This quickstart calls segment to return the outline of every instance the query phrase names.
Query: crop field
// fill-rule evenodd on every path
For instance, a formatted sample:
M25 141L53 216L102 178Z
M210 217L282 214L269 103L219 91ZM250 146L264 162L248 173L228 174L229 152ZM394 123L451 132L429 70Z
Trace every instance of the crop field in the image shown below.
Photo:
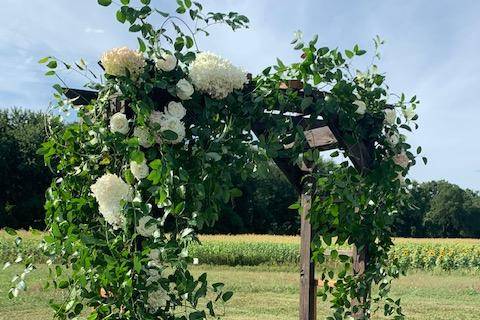
M298 264L300 238L296 236L250 235L204 235L200 237L202 245L192 244L189 249L191 256L198 258L201 264L239 266L278 265L285 265L294 266ZM480 239L430 239L396 238L394 247L390 253L391 259L397 259L405 269L437 270L452 270L467 269L471 271L480 271ZM37 248L41 235L23 231L18 233L23 239L21 246L17 249L14 243L15 237L8 235L4 232L0 232L0 262L15 261L18 249L25 254L33 254L36 262L43 263L46 259ZM343 250L349 250L349 247L342 247Z

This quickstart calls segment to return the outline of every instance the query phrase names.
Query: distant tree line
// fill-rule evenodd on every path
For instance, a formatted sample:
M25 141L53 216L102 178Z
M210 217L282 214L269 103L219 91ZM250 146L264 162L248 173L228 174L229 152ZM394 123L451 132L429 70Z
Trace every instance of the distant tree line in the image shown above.
M14 108L0 111L0 184L2 192L0 194L0 228L7 226L15 228L32 228L42 229L44 225L44 194L52 178L50 170L44 166L42 157L35 153L46 138L44 113ZM422 183L414 183L409 199L403 199L403 203L397 215L398 219L394 226L393 232L398 236L409 237L480 237L480 196L479 192L461 188L446 181L433 181ZM279 169L271 162L266 162L251 176L244 180L238 177L239 185L242 195L226 205L216 225L206 230L212 233L253 233L298 234L300 225L297 212L288 208L298 197L293 188ZM330 162L324 162L325 167L335 165Z

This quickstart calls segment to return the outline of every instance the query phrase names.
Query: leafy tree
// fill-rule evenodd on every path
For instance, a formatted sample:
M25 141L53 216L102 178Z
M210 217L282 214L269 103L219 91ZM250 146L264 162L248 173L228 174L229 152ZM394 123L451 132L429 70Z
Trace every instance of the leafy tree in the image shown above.
M43 113L14 108L0 111L0 160L2 164L0 168L0 186L2 190L0 197L0 227L7 226L18 228L25 228L30 227L41 228L44 224L44 212L43 207L45 191L51 180L52 176L49 170L43 165L43 157L36 154L36 152L46 137L45 130L45 117Z

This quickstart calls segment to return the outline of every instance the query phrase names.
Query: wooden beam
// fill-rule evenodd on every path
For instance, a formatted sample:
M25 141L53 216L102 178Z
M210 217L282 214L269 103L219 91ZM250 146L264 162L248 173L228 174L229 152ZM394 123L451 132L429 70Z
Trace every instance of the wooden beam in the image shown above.
M355 276L362 277L365 272L367 263L367 257L365 249L359 250L354 244L352 253L353 257L353 272ZM370 293L369 290L366 290L365 294L358 299L352 299L352 306L358 306L359 310L353 314L354 319L365 319L365 310L360 306L364 304Z
M314 270L314 263L312 260L311 248L312 232L312 228L310 223L307 218L307 216L311 206L311 199L309 195L303 194L301 196L302 213L301 216L301 237L300 260L300 299L299 320L316 320L316 284Z

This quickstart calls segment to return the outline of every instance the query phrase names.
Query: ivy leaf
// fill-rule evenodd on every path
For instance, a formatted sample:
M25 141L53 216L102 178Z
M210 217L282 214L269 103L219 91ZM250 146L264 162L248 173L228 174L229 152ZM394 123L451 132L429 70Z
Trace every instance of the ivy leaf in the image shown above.
M222 295L222 299L225 303L226 302L232 298L233 294L233 292L232 291L228 291L226 292Z
M98 0L98 4L99 4L106 7L110 5L112 2L112 0Z
M172 141L176 140L178 137L178 136L174 131L168 130L164 130L166 131L162 131L162 137L167 140Z
M126 19L126 17L124 13L120 10L119 9L116 13L116 17L119 22L124 23L125 23Z
M141 38L137 38L139 44L139 48L140 52L145 52L146 48L146 46L144 42Z

